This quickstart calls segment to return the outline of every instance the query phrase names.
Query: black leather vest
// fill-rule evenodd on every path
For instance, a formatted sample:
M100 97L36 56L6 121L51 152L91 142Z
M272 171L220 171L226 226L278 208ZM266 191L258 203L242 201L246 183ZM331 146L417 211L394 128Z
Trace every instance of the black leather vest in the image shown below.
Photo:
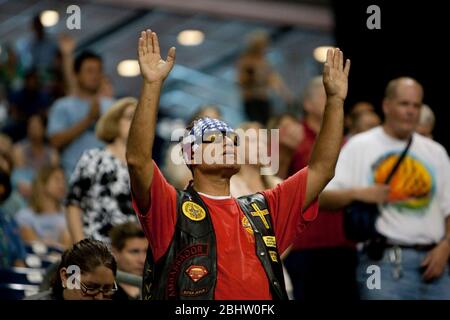
M196 191L191 186L183 191L177 191L177 221L173 238L166 253L155 263L149 246L144 270L142 294L144 300L164 300L168 299L193 300L214 300L214 293L217 277L217 260L216 239L210 215L206 206ZM262 194L257 194L241 197L237 199L240 206L249 223L248 228L252 228L255 239L255 247L256 253L266 273L273 299L278 300L288 299L285 287L282 267L276 244L273 226L266 201Z

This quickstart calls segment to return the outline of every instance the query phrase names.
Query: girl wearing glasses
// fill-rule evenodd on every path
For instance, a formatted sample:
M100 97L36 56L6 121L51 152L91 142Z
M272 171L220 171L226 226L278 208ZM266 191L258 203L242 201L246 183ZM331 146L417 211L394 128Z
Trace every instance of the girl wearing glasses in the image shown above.
M65 251L57 271L52 282L52 286L50 290L38 294L27 298L26 300L110 300L117 289L115 278L117 266L114 258L105 244L100 241L92 239L85 239L75 244L72 248Z

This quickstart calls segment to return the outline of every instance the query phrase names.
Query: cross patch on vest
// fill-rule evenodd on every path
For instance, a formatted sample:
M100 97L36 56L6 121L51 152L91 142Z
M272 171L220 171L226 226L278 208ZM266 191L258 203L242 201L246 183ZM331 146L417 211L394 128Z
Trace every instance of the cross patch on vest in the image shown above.
M270 229L270 227L265 217L265 216L269 214L268 210L267 209L261 210L260 209L256 203L252 203L251 205L252 207L255 211L250 212L252 216L256 216L260 218L264 225L266 229Z

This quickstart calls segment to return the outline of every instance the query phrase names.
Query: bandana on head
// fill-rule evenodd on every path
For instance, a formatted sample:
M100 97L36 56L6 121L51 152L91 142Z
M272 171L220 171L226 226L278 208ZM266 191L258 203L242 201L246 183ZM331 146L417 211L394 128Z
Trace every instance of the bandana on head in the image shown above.
M182 145L183 157L187 164L192 160L192 153L196 151L202 143L203 135L207 132L211 131L230 132L235 132L228 124L223 121L216 119L205 117L194 121L193 126L189 132L186 132L183 138Z

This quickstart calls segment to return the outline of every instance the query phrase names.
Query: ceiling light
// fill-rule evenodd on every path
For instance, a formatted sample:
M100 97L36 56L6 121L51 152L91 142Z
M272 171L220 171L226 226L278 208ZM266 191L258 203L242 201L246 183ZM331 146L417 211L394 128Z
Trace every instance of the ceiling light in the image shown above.
M201 44L204 40L204 34L202 31L196 30L184 30L178 34L177 39L180 44L186 46L196 46Z
M140 74L140 69L139 64L137 60L122 60L117 66L117 71L120 76L127 77L134 77Z
M43 26L46 27L51 27L57 24L59 20L59 15L57 11L51 10L45 10L47 11L43 11L40 15L40 20Z
M323 63L326 61L327 54L327 50L330 49L334 49L334 47L330 46L321 46L314 49L313 55L316 61Z

